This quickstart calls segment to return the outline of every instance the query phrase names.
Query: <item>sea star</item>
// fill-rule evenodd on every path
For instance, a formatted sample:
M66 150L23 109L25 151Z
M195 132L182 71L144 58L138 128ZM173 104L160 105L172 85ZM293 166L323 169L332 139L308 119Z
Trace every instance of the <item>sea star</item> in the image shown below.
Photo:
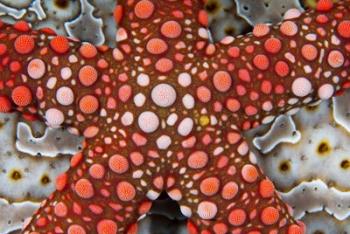
M124 0L116 7L115 17L120 26L117 35L118 46L112 50L104 46L99 47L54 35L49 30L35 31L22 21L12 26L2 23L0 37L1 74L0 89L0 111L5 112L15 109L28 115L39 114L51 126L67 125L75 133L86 137L84 150L72 157L70 170L57 178L55 192L45 201L25 228L23 233L136 233L137 219L148 211L152 201L164 190L179 203L182 213L189 217L188 228L191 233L303 233L303 225L294 221L287 207L276 194L273 185L256 166L254 155L249 152L248 145L241 135L242 131L268 121L278 114L320 99L326 99L350 86L349 62L350 52L350 0L345 0L335 5L329 0L320 0L316 11L302 13L292 11L287 14L286 21L274 27L262 24L255 27L252 34L237 38L227 37L217 44L209 43L207 31L207 16L199 0L171 0L165 1L137 0Z

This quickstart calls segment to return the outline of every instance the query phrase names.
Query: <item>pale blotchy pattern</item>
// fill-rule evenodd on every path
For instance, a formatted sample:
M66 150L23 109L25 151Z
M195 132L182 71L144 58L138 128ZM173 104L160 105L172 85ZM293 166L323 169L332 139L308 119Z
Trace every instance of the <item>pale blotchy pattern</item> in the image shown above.
M293 9L291 8L297 9L301 11L303 10L301 4L299 0L292 0L288 1L284 0L266 0L262 1L246 0L234 0L237 6L237 13L242 17L248 21L251 25L255 25L259 23L279 23L288 9Z
M44 155L47 157L55 157L61 154L70 155L74 154L82 149L81 143L83 140L82 138L75 135L70 134L67 130L63 128L59 129L55 128L46 128L40 136L35 135L32 130L31 126L24 122L20 122L17 126L17 131L16 148L21 152L28 154L32 156L40 157Z
M301 183L290 191L286 193L281 193L282 199L293 207L293 214L295 218L304 220L307 213L313 213L323 211L328 214L329 217L332 217L340 221L344 221L345 224L349 222L348 216L349 218L350 209L348 205L350 198L350 192L343 192L333 187L326 185L321 179L317 179L310 182L303 182Z
M47 197L52 192L55 187L54 179L65 170L67 170L69 166L69 157L63 157L64 154L59 154L59 157L54 159L46 157L45 154L40 157L32 157L16 149L15 144L16 140L16 136L6 137L9 132L15 132L16 125L18 117L14 112L9 118L1 114L0 119L1 130L0 133L0 185L0 197L5 199L10 202L19 202L25 200L30 200L38 202ZM78 148L74 151L77 152Z
M226 36L233 36L242 35L246 33L251 32L252 28L246 20L241 17L237 15L237 7L234 1L228 0L208 0L205 5L205 9L208 13L210 30L213 41L219 41Z
M308 228L307 233L313 234L322 233L326 234L341 233L348 233L350 230L350 226L348 221L340 221L336 219L333 217L329 217L327 213L325 212L319 212L317 213L311 213L306 215L304 219L305 224L309 227Z
M268 121L275 115L316 100L330 98L337 90L348 87L349 26L348 9L344 1L334 6L328 1L321 1L316 12L311 11L299 16L296 12L280 25L273 28L264 24L254 27L253 34L235 39L226 38L216 45L208 43L206 31L207 17L200 4L194 1L176 2L160 2L143 0L121 4L116 10L116 19L122 24L118 32L118 47L111 50L105 47L96 48L89 44L82 44L43 32L31 31L25 23L19 23L13 26L3 25L2 53L4 66L2 96L0 104L1 110L5 112L15 107L19 111L42 115L50 126L70 125L72 132L80 133L86 137L86 145L82 153L75 155L71 161L71 170L59 177L56 187L58 191L48 198L26 228L25 233L50 231L73 233L113 233L136 230L136 218L150 208L149 199L155 199L164 188L171 198L179 202L182 213L190 217L188 227L191 233L205 230L216 233L262 231L302 233L303 229L294 222L286 207L276 195L272 183L264 177L254 164L254 156L249 153L247 144L240 135L240 131L251 128ZM310 61L310 65L301 67L296 58ZM318 38L322 38L322 43L317 43ZM299 52L299 44L304 45Z
M349 178L349 127L348 114L350 106L348 101L350 94L348 90L344 95L305 108L293 116L281 116L269 127L255 129L247 134L248 139L253 142L252 147L260 148L256 153L259 163L270 179L275 183L277 190L282 191L281 195L283 200L293 207L293 216L307 224L307 233L313 234L317 230L326 234L339 233L348 230L350 210L348 205L350 197L348 176ZM289 119L285 122L279 119ZM289 126L294 125L294 129ZM329 224L338 224L333 226Z
M264 138L269 139L263 145L259 159L261 159L261 165L280 191L287 192L303 181L310 181L317 178L341 191L349 191L350 185L348 178L350 174L349 165L350 160L349 155L350 149L348 144L349 140L349 131L344 127L349 126L346 122L339 122L335 121L336 117L346 116L346 113L334 112L334 106L335 102L342 103L345 108L348 104L349 93L348 92L342 97L337 97L333 102L329 101L322 102L320 105L316 105L302 110L295 115L290 117L288 122L295 125L295 130L291 129L286 129L287 124L272 126L273 131L258 133L253 141L255 148L258 141ZM292 140L295 136L300 136L296 139ZM281 135L288 136L283 139ZM318 170L313 170L313 168L318 168ZM270 148L269 144L274 145Z
M42 152L41 156L35 155L30 155L20 151L16 147L16 126L19 121L26 126L30 125L34 135L39 136L44 133L45 126L37 121L25 122L17 113L5 114L1 113L0 116L0 206L0 233L4 233L21 228L25 219L33 213L38 208L41 201L51 194L55 187L55 180L58 175L69 168L69 157L62 154L59 147L57 150L58 156L53 159L48 157ZM43 137L41 145L50 145L51 149L57 147L56 143L60 141L65 143L65 139L56 140L56 137L60 137L59 129L54 130L50 129L51 139ZM74 153L78 151L78 144L72 149L64 148Z

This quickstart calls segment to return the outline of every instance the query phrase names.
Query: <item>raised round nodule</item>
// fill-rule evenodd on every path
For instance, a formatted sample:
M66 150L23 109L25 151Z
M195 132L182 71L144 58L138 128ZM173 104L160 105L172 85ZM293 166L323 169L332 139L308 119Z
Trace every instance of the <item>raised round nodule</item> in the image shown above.
M31 91L28 87L24 86L18 86L12 90L11 96L12 100L17 106L22 107L28 106L32 101L32 95Z
M99 164L94 164L90 166L89 171L90 176L95 179L102 179L104 177L105 173L105 169L103 165Z
M214 177L209 177L205 179L200 183L200 190L204 195L208 196L212 196L216 194L219 191L220 181L218 178Z
M11 111L12 107L12 105L8 97L4 96L0 96L0 113L6 113L10 111Z
M144 111L146 112L141 113L138 118L138 124L142 131L143 131L146 133L151 133L157 130L160 122L158 117L154 112L148 111Z
M326 12L330 11L333 7L333 5L334 5L332 0L320 0L317 2L316 9L316 10L322 12Z
M58 89L56 93L56 98L58 102L59 103L64 106L66 106L71 105L74 101L74 95L73 90L69 87L63 86Z
M35 42L33 38L31 36L27 35L21 35L16 38L14 43L14 47L17 53L22 54L28 54L32 52L35 46Z
M79 72L78 76L80 81L84 86L88 87L94 84L96 81L98 77L98 73L96 69L90 65L84 65L79 71Z
M148 19L153 13L155 9L155 7L153 3L151 1L147 0L140 0L135 6L134 11L136 16L141 19Z
M301 77L296 79L295 79L292 84L292 91L295 96L300 97L304 97L310 94L312 90L312 86L311 82L307 79L303 77Z
M325 100L331 98L333 96L334 92L334 87L330 84L325 84L321 86L318 90L318 95L320 98L321 99Z
M204 103L208 103L211 100L212 96L211 91L205 86L201 86L199 87L198 87L196 91L197 97L200 101Z
M270 64L270 62L267 56L263 54L260 54L256 55L253 59L253 63L258 69L263 71L268 69Z
M161 31L162 35L168 38L172 39L176 38L180 36L182 32L182 28L180 24L176 21L173 20L169 21L168 21L162 24L161 29Z
M150 79L149 75L148 75L144 73L140 73L137 77L137 84L142 87L145 87L149 85L150 83Z
M300 10L296 8L294 8L287 10L285 13L284 18L283 16L284 20L288 20L295 19L299 17L300 17L301 13L301 11Z
M273 196L275 191L275 188L273 184L270 180L266 179L265 179L261 181L259 185L259 194L264 198L269 198Z
M157 55L161 54L167 51L168 50L168 46L166 42L162 39L158 38L153 38L148 41L146 47L147 51L152 54Z
M117 223L115 221L107 219L105 219L98 222L97 227L98 234L116 234L118 229Z
M87 179L79 179L76 183L74 187L75 193L80 197L84 199L88 199L93 197L94 195L94 189L92 183Z
M95 46L89 43L84 43L79 49L80 54L85 58L89 58L87 59L94 58L97 54L97 50Z
M168 107L172 105L176 100L176 92L174 88L171 85L162 83L163 84L159 84L153 88L151 93L151 97L154 103L160 107Z
M240 226L244 224L247 218L247 214L246 214L245 210L241 209L235 209L231 211L228 217L228 222L234 226Z
M257 37L262 37L267 35L270 31L270 27L266 24L258 24L254 26L253 31L253 35Z
M189 167L193 169L201 169L207 165L209 159L207 153L203 151L194 151L189 157L187 162Z
M186 109L190 109L194 108L195 104L195 100L192 95L188 94L185 94L182 99L182 102L184 106Z
M345 20L341 22L340 22L337 28L337 30L339 34L341 37L349 39L350 37L350 20Z
M182 120L178 126L177 131L181 136L186 136L190 134L193 129L194 123L192 118L188 117L186 117L186 118Z
M68 209L66 205L64 204L66 203L60 202L56 204L54 208L54 212L56 216L57 215L59 217L66 217L66 216L68 213Z
M71 225L70 225L67 231L67 234L86 234L86 233L85 229L81 226L77 224L73 224Z
M329 53L327 61L329 65L333 68L340 68L345 63L345 59L343 53L337 50L333 50Z
M288 63L284 61L281 60L277 62L276 63L274 67L275 72L278 76L282 77L286 77L290 72L290 69Z
M302 234L304 233L303 229L299 226L295 224L293 224L289 226L287 234Z
M312 61L316 59L318 55L318 51L317 49L314 45L310 44L305 44L302 48L301 52L303 57L307 60L310 61Z
M118 183L116 190L117 190L117 194L120 200L125 202L130 201L136 196L136 190L134 186L130 183L126 181L121 181L123 182Z
M131 162L136 166L141 166L144 162L145 160L143 155L139 152L132 152L129 157L130 157Z
M69 42L67 38L63 36L55 36L50 42L50 46L55 52L59 54L63 54L67 52L68 52L69 48Z
M191 75L189 73L185 72L181 73L180 73L178 77L178 83L181 85L179 86L185 87L189 87L187 86L191 85L192 81Z
M213 83L215 88L220 92L227 92L231 87L232 83L232 79L229 73L225 71L219 71L215 73L213 77Z
M166 73L171 71L174 67L174 62L171 60L167 58L162 58L158 60L155 65L155 69L160 72L162 73Z
M296 23L292 21L285 21L280 25L280 29L281 33L282 33L287 36L295 36L298 32L298 27Z
M124 156L120 155L116 154L118 155L114 155L109 159L108 164L110 169L114 172L118 174L122 174L126 172L129 168L129 164L128 161Z
M85 114L91 114L97 111L99 104L98 100L95 96L91 95L87 95L83 97L82 97L80 101L79 102L79 107L81 111Z
M236 111L240 110L241 105L239 101L237 99L233 98L230 98L226 100L226 108L232 112L238 112Z
M39 79L43 77L46 71L46 67L44 61L40 59L36 58L34 59L33 59L29 62L27 67L28 75L33 79Z
M250 164L245 164L247 165L244 165L241 171L242 178L247 182L250 183L252 183L256 181L259 175L257 170L256 167Z
M281 51L282 45L282 41L277 38L270 38L266 40L264 44L264 47L266 51L272 54L276 54Z
M234 198L237 194L239 190L239 188L236 182L232 181L225 184L222 189L221 196L226 200L230 200Z
M47 110L45 114L45 118L49 126L54 127L59 127L64 121L64 116L63 112L58 109L54 108L51 108Z
M272 225L276 223L278 221L279 217L279 212L277 208L269 206L271 207L267 207L262 210L260 218L262 222L266 225Z
M218 211L217 205L215 203L207 201L201 201L203 202L199 203L197 210L198 215L203 219L209 220L207 219L213 219L216 215Z

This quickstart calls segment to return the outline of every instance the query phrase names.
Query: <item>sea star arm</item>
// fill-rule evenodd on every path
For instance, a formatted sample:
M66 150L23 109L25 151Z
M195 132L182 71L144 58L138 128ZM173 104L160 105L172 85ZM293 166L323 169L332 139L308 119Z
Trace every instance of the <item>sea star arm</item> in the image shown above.
M197 143L191 148L180 148L173 153L182 159L172 165L172 175L174 183L169 183L167 189L168 195L179 202L181 210L189 218L188 229L190 234L207 233L214 233L218 234L233 233L303 233L303 224L295 222L291 214L291 208L287 207L276 193L272 182L266 178L257 166L255 156L248 150L248 144L238 131L232 126L224 126L224 129L209 126L196 134Z
M94 234L137 233L137 222L139 217L145 215L151 207L150 198L154 199L154 194L159 194L163 184L163 180L161 176L165 172L161 166L161 158L146 148L141 148L134 143L133 135L134 129L124 130L121 126L117 126L119 130L113 133L107 128L95 137L87 140L86 145L82 152L72 157L70 170L59 176L56 182L56 191L43 202L40 209L36 212L23 231L26 234L43 233ZM106 138L114 138L114 143L105 143ZM154 147L154 143L150 143L148 147Z
M32 31L26 23L21 22L12 26L1 23L0 48L2 70L0 84L0 112L7 112L15 109L20 112L41 115L49 125L56 127L62 125L73 127L74 132L83 134L86 140L84 151L72 157L70 170L59 177L56 183L57 190L44 202L24 231L26 233L45 233L54 231L58 233L98 233L135 232L137 218L147 212L151 205L146 196L153 198L155 194L159 194L162 186L162 179L154 174L163 174L159 156L145 148L141 150L137 149L148 141L136 128L126 126L130 120L132 104L125 107L124 103L130 102L131 85L127 83L130 77L120 66L128 69L126 61L119 56L128 53L116 47L112 52L103 46L97 48L90 44L77 42L60 36L53 35L47 31ZM126 113L124 117L117 114ZM150 142L149 147L154 148Z
M273 117L279 114L321 99L327 99L344 89L350 87L349 59L350 55L350 1L341 1L333 6L333 2L326 0L321 0L316 10L308 11L301 14L295 11L291 11L286 15L287 19L277 26L262 24L256 26L251 34L237 38L227 37L217 44L210 44L202 49L198 57L207 56L210 61L210 68L215 71L210 76L211 82L205 85L212 91L212 99L219 102L234 117L234 121L240 128L248 129L273 120Z
M122 62L115 63L111 69L110 63L115 61L111 51L103 47L98 48L88 43L82 43L68 39L62 36L58 36L47 30L41 31L32 31L25 22L20 22L12 26L4 23L0 24L0 57L1 63L0 96L0 112L7 112L16 110L29 115L39 115L44 118L48 125L54 127L65 125L71 127L72 132L90 137L97 133L97 127L93 123L99 119L98 111L103 111L102 107L109 106L107 98L111 91L104 88L111 83L110 74L113 68L119 71L118 64L122 64Z

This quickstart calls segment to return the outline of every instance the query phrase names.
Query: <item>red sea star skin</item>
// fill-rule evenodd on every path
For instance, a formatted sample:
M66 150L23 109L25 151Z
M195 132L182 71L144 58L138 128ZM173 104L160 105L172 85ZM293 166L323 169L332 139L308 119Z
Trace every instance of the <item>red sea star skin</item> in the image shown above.
M162 190L166 190L173 199L179 202L182 212L191 217L188 226L190 233L303 233L303 227L294 221L287 208L274 191L273 185L254 164L254 158L240 132L260 124L264 116L273 115L307 103L305 99L311 101L332 96L336 91L349 86L350 28L348 0L339 3L334 6L327 0L321 1L317 12L310 11L297 18L288 20L273 30L266 26L259 25L251 35L235 39L227 38L215 45L208 43L205 32L206 18L198 1L156 1L142 0L123 2L116 9L116 19L122 24L118 36L118 47L114 49L83 44L45 33L30 30L26 24L21 22L13 26L2 24L0 31L0 56L2 68L0 87L0 110L5 113L15 108L21 112L41 115L49 125L56 126L63 124L70 126L73 132L80 133L86 137L86 146L83 151L72 158L71 169L57 179L57 191L46 200L25 228L23 233L135 233L137 229L137 218L148 211L151 204L150 200L155 199ZM309 68L299 68L310 60ZM321 62L313 61L315 54Z

